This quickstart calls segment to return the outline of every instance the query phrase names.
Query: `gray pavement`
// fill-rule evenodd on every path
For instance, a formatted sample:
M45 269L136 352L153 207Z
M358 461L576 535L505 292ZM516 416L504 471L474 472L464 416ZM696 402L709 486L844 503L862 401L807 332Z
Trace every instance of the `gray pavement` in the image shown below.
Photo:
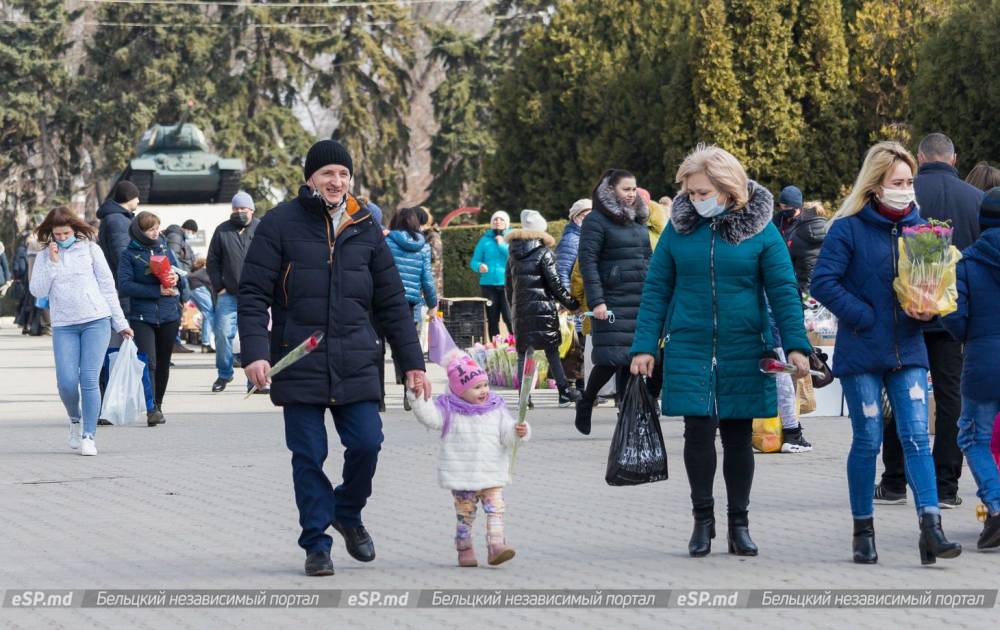
M860 567L850 562L850 527L845 470L851 428L845 418L811 419L804 429L817 450L803 455L758 455L750 527L762 555L753 559L726 555L724 527L710 557L695 560L685 554L691 523L682 453L681 423L663 421L672 479L635 488L611 488L602 481L615 409L598 409L592 436L582 437L572 427L572 411L554 406L554 393L541 393L530 416L535 438L519 451L514 483L507 489L507 533L518 557L500 568L457 569L452 542L454 519L450 494L436 485L436 439L401 408L400 392L393 385L384 422L386 439L365 521L377 544L378 560L365 566L350 559L334 533L336 576L314 580L303 576L289 457L284 445L280 412L262 395L243 400L241 375L229 392L212 395L213 355L177 354L164 410L168 423L158 427L100 427L97 435L99 457L85 458L66 448L66 417L57 397L50 338L21 337L7 318L0 325L0 590L129 588L152 589L344 589L525 588L548 589L714 589L999 588L1000 555L976 552L975 495L968 470L960 482L964 506L944 513L945 531L967 547L960 559L920 567L913 506L878 506L876 524L880 564ZM960 627L995 626L996 610L611 610L607 609L473 610L30 609L0 608L0 628L286 628L334 622L353 628L412 627L465 628L480 622L498 628L563 628L658 627L671 622L694 628L728 627L741 621L796 628L911 627L928 622ZM336 480L342 456L335 438L326 470ZM475 532L481 562L485 556L482 516ZM724 505L721 469L715 490L719 505ZM435 370L435 387L441 392L444 375Z

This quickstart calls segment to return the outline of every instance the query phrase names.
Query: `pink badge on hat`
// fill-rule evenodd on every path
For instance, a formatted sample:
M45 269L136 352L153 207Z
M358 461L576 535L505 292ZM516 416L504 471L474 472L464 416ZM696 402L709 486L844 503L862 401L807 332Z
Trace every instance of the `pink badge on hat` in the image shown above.
M469 389L481 383L487 382L488 378L486 373L468 354L463 354L454 359L448 364L447 373L449 381L449 386L451 390L455 395L459 396Z

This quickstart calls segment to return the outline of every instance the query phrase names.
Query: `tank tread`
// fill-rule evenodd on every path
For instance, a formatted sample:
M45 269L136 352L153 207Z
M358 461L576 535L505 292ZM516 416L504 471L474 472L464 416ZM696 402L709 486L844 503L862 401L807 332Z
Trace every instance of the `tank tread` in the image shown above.
M228 203L232 198L240 189L241 175L241 171L220 171L220 182L215 201L218 203Z

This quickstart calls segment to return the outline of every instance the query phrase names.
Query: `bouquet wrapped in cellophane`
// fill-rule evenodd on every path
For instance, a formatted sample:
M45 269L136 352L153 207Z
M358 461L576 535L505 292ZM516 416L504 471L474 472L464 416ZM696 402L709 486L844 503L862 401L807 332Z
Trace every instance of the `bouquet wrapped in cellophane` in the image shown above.
M899 241L899 252L897 276L893 284L896 295L902 307L910 312L927 313L943 316L955 311L957 307L956 266L962 255L951 243L953 230L947 223L931 219L930 223L904 228Z

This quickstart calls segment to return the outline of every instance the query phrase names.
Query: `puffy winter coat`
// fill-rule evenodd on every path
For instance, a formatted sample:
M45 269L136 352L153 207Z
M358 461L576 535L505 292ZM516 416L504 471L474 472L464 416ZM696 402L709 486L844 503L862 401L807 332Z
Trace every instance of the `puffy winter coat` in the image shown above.
M166 255L173 266L177 265L176 259L162 237L155 248L148 249L133 239L120 257L117 282L120 295L129 298L126 315L129 320L141 321L153 325L165 324L179 320L181 316L179 296L162 296L160 281L149 270L150 255Z
M73 325L110 317L114 331L122 331L129 326L120 306L114 280L100 247L92 241L81 239L68 248L59 250L59 262L51 262L48 252L44 251L36 258L29 286L32 295L38 297L48 297L51 322L54 327Z
M334 229L323 199L314 197L304 185L296 199L283 203L268 212L261 221L246 256L239 289L238 323L243 364L266 358L273 365L317 330L326 334L318 348L276 376L271 387L271 399L276 405L303 404L330 406L381 399L380 370L383 354L370 315L378 321L403 372L424 369L423 355L399 275L380 228L352 195L347 198L347 219ZM268 332L269 308L273 317L273 328Z
M801 215L782 227L782 235L788 247L799 288L800 293L808 293L813 273L828 227L827 221L821 217L817 216L814 209L803 209Z
M577 260L580 240L581 226L570 220L564 228L562 235L556 247L556 266L559 279L565 288L571 289L571 274Z
M593 210L583 222L579 250L579 264L584 283L587 304L591 310L602 304L615 314L615 322L592 320L593 361L595 365L624 366L630 364L629 351L632 345L643 286L651 253L650 241L647 226L649 211L641 197L637 198L635 207L627 207L617 199L606 177L598 186L593 197Z
M510 246L506 275L506 290L508 302L512 305L514 334L518 352L523 352L530 348L541 350L559 345L561 337L556 299L570 310L576 310L580 306L559 280L554 256L549 248L554 244L553 238L545 232L514 230L507 234L506 239Z
M668 415L712 416L734 419L776 416L776 380L759 372L758 362L774 348L765 298L770 302L787 353L795 350L808 354L811 350L804 327L802 306L788 252L777 228L772 223L772 196L766 189L750 181L748 205L736 211L731 210L709 222L698 215L685 192L675 196L670 225L660 239L642 295L642 306L632 352L656 355L662 338L664 352L663 411Z
M997 310L1000 305L1000 228L987 229L973 245L965 250L957 268L958 310L942 319L944 326L956 339L965 343L965 355L961 388L962 395L975 400L984 401L1000 399L1000 390L997 386L1000 373L1000 329L998 325Z
M504 406L478 416L452 413L448 431L442 439L438 468L440 486L453 490L482 490L487 488L502 487L510 483L510 451L517 439L515 431L516 421ZM440 435L443 425L441 413L434 402L409 395L414 413L419 422ZM530 425L527 434L521 441L531 439Z
M224 290L231 295L238 295L243 265L251 242L260 223L259 219L253 218L248 226L239 226L228 220L222 223L216 228L210 243L207 256L207 268L213 289L217 292Z
M469 267L480 276L480 286L504 286L505 272L509 248L507 242L497 243L495 234L491 228L483 234L475 247ZM488 268L486 272L480 272L480 264L486 264ZM510 231L506 230L503 235Z
M132 240L128 232L134 214L111 199L107 199L99 208L96 215L100 222L97 241L116 280L118 279L119 257Z
M429 307L435 306L438 300L432 271L431 250L423 235L418 233L415 239L405 231L395 230L390 232L385 238L402 281L408 303L414 306L423 302Z
M904 227L925 223L917 211L912 211L896 224L883 216L869 202L858 214L833 221L829 229L814 271L810 294L839 319L832 370L836 377L868 373L879 374L906 367L928 367L928 359L920 322L907 316L900 306L892 285L897 273L898 239Z
M178 267L185 271L190 271L195 259L194 251L188 242L185 234L182 228L177 225L170 225L164 230L163 235L166 240L168 246L174 254L178 262Z

